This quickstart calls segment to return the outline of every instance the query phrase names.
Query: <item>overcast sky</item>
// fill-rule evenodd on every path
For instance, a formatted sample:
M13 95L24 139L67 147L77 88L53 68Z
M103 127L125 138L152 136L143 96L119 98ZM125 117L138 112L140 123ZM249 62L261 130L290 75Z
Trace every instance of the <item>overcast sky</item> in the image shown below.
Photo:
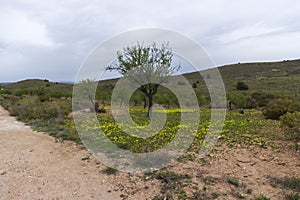
M162 0L143 1L139 0L126 1L118 0L103 1L89 0L23 0L0 0L0 82L15 81L30 78L46 78L52 81L73 81L80 65L88 55L97 45L119 33L139 28L151 27L171 29L186 35L193 39L203 46L217 66L231 63L263 61L275 61L287 59L300 59L300 1L296 0L254 0L250 1L230 0L195 1L189 0L174 0L170 1Z

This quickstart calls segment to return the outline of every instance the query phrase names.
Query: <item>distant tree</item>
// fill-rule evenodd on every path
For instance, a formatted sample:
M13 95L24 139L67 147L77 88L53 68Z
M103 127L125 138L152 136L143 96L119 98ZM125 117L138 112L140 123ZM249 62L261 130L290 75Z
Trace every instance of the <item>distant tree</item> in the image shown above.
M97 111L96 106L98 106L95 101L94 98L95 95L93 89L97 83L95 80L87 79L86 80L82 80L79 84L79 88L80 86L81 88L82 95L87 96L90 103L90 107L91 111L95 109L95 111Z
M244 82L237 82L236 87L237 90L248 90L249 88L249 86Z
M106 69L111 71L116 70L124 76L128 78L132 81L139 85L141 85L138 89L143 92L148 100L148 109L147 116L151 117L152 108L153 104L153 97L157 92L159 85L165 81L170 76L179 69L179 66L175 67L171 67L172 57L173 55L172 50L168 43L163 43L159 49L154 43L145 47L143 44L137 43L137 45L125 47L122 51L117 51L117 63L111 66L108 66ZM150 83L144 84L145 80L149 80Z

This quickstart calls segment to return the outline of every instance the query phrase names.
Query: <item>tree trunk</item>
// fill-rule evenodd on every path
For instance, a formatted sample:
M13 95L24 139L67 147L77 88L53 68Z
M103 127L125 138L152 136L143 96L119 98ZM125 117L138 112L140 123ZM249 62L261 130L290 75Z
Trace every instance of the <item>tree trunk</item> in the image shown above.
M151 117L152 115L152 111L153 101L153 97L151 93L148 97L148 108L147 117Z

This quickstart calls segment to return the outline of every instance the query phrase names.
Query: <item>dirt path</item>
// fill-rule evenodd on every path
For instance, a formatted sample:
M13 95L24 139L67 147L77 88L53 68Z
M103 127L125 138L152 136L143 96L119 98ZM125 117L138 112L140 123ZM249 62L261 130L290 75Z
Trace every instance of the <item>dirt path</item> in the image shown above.
M120 172L109 176L101 171L106 167L93 158L87 151L71 142L55 142L54 138L42 133L33 132L30 128L10 117L7 111L0 106L0 200L23 199L83 199L112 200L124 199L129 200L149 200L156 196L164 196L162 188L166 188L162 180L153 179L142 175L138 176ZM223 144L219 144L213 153L203 159L195 155L194 161L178 162L167 168L177 174L187 174L192 178L186 181L186 184L179 184L180 188L185 190L188 196L197 199L207 199L217 194L213 199L254 199L262 194L274 200L283 199L285 194L288 189L272 185L270 177L278 178L289 177L300 177L300 153L289 148L287 143L279 142L280 148L261 148L257 146L250 146L246 148L240 147L229 148ZM233 178L239 181L239 186L228 182L228 178ZM175 180L174 188L178 186Z
M106 200L120 199L120 194L117 192L106 192L112 189L113 178L102 173L98 173L105 167L99 164L92 158L88 160L81 160L89 155L88 152L70 142L56 143L53 137L41 133L33 132L30 128L10 117L7 111L0 107L0 200L25 199L100 199Z

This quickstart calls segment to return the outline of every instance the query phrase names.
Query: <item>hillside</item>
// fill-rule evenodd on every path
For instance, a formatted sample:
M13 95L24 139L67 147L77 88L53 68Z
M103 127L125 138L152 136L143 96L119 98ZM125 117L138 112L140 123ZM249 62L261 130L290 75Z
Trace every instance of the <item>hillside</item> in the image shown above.
M243 81L249 85L249 89L246 93L256 92L258 91L291 96L294 96L300 92L300 60L290 60L292 61L270 62L243 63L227 65L218 67L224 82L227 92L236 92L235 86L238 81ZM47 80L30 79L28 80L24 80L16 83L12 83L1 86L12 93L21 89L37 89L56 90L61 92L70 96L72 92L72 84L60 83L54 83ZM204 82L197 72L194 72L183 75L189 80L191 84L196 84L199 91L206 94L207 92ZM99 82L98 89L99 96L103 95L108 96L114 87L114 85L118 79L113 79L109 80L104 80ZM209 69L204 71L209 73Z
M271 92L271 93L293 95L299 93L300 87L300 60L291 60L293 61L270 62L244 63L227 65L218 67L224 82L227 92L235 91L235 86L237 82L242 81L246 82L249 86L249 92L254 92L258 91ZM184 75L189 79L191 83L195 83L199 80L202 85L204 83L199 78L199 74L195 72ZM205 71L209 72L209 69Z
M198 153L206 144L205 139L214 119L211 119L211 109L207 109L210 101L204 82L199 73L190 73L185 75L195 90L201 107L199 125L194 127L193 121L181 122L183 111L177 108L176 101L166 88L160 88L155 103L166 106L165 112L156 112L157 116L167 115L162 129L149 132L150 137L142 138L136 137L136 131L149 131L142 128L150 121L142 107L141 95L136 106L130 106L130 117L140 126L132 126L125 120L123 124L116 122L110 111L110 96L117 79L100 81L95 98L102 108L96 115L99 125L92 122L88 119L75 124L72 111L72 84L52 83L47 80L28 80L1 86L0 91L11 95L0 95L0 118L1 145L2 149L0 169L0 192L5 199L29 199L36 196L52 199L121 199L125 200L146 199L152 200L165 199L270 199L298 199L300 190L299 150L300 144L299 129L300 108L299 104L300 60L273 63L248 63L223 66L219 68L224 79L228 100L236 102L236 108L245 108L243 115L236 109L227 112L222 129L218 136L219 140L207 156ZM136 174L124 172L114 166L103 166L102 160L98 160L89 154L85 149L106 146L99 128L116 147L135 153L147 153L162 148L177 136L178 127L183 127L186 132L194 134L186 152L169 166L153 172ZM152 163L139 160L135 161L129 160L124 166L129 166L133 163L136 167L145 166ZM271 120L265 116L267 108L275 115L279 114L283 117L278 120ZM245 81L250 90L236 90L235 86L238 81ZM179 147L186 141L174 139L174 145ZM35 132L9 115L14 116L31 127ZM152 120L154 128L160 126L159 120ZM204 78L208 79L213 78L207 69ZM79 146L63 140L71 140L86 146ZM285 96L293 97L293 101L289 99L280 99ZM114 159L120 159L119 155L110 155ZM91 143L86 143L85 139L91 137ZM52 138L37 132L48 133ZM186 83L177 81L178 86ZM280 102L272 107L274 102ZM284 114L290 110L294 112ZM257 91L256 96L252 94Z
M35 79L26 79L28 80L23 80L15 83L11 83L1 86L9 93L15 94L15 95L19 96L23 94L37 94L41 95L46 94L50 96L57 97L70 97L72 94L73 85L71 84L55 82L51 82L46 79L45 80Z

